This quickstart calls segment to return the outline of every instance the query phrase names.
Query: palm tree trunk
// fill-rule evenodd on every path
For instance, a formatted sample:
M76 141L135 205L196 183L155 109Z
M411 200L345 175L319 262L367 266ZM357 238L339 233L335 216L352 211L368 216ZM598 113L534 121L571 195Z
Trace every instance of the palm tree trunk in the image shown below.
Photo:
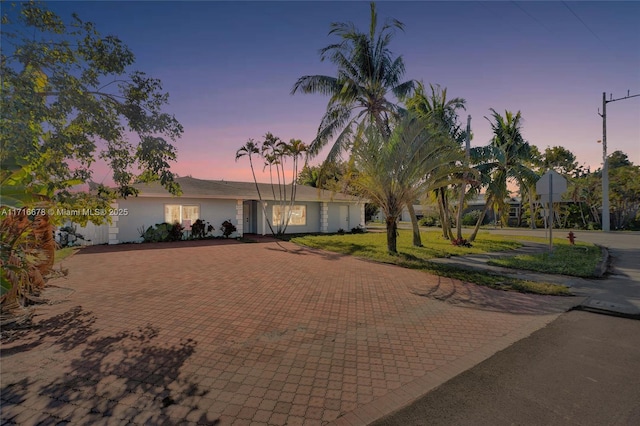
M407 207L410 217L412 225L413 235L413 246L418 247L423 247L422 242L421 244L421 239L418 221L416 215L412 202L407 203Z
M449 208L448 197L446 192L443 187L442 191L443 207L443 209L445 214L447 226L446 227L447 235L449 240L454 240L454 238L451 224L449 212L450 212Z
M479 228L484 220L486 214L492 202L492 197L488 197L484 208L476 224L473 232L469 238L469 242L473 242L475 239L479 230Z
M260 189L257 180L255 173L254 166L253 166L251 154L249 152L249 158L251 170L253 177L256 189L261 206L268 226L272 234L272 235L276 236L276 232L274 230L270 220L268 217L266 207L261 195Z
M535 214L532 189L531 186L528 190L529 194L530 216L530 228L532 229L536 229L535 218Z
M454 239L452 230L451 229L451 224L449 218L449 213L448 204L446 200L445 188L441 188L437 190L438 203L439 207L442 230L443 234L443 238L450 240Z
M439 211L440 221L443 237L443 238L448 239L448 235L446 231L446 221L443 204L440 195L440 189L436 190L436 198L438 206Z
M462 183L460 188L460 192L458 200L458 209L456 219L456 235L458 240L462 240L462 215L464 203L466 184Z
M395 217L386 216L387 243L388 252L391 254L397 254L397 218Z

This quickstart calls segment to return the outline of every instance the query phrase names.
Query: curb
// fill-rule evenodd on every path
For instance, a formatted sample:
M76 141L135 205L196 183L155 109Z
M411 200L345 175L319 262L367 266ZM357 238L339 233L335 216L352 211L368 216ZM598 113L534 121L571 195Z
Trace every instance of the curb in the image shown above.
M597 278L601 278L608 272L610 265L610 257L608 248L603 246L595 245L598 247L600 247L602 255L602 259L598 265L596 265L595 274Z
M571 309L571 310L575 310L616 317L634 320L640 320L640 313L636 313L626 312L620 309L616 310L606 309L606 307L596 307L589 304L592 298L588 298L584 303Z

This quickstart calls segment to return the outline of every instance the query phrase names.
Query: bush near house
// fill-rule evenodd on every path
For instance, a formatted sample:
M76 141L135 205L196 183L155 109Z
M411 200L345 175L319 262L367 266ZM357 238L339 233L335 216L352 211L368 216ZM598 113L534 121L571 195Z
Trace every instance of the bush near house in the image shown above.
M230 220L227 220L222 223L221 228L224 237L227 238L233 233L237 231L237 228L232 224Z
M211 235L211 233L216 229L210 223L205 221L201 219L197 219L192 225L191 230L191 239L204 239Z
M178 223L171 224L164 222L154 226L156 227L151 226L145 230L141 236L145 242L159 242L178 241L182 239L184 227Z
M359 226L352 228L351 231L352 234L361 234L365 233L365 230L359 224Z

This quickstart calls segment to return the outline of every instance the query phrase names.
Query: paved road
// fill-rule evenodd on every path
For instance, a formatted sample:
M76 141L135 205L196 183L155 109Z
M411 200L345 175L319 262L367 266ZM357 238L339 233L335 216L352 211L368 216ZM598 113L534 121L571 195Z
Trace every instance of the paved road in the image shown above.
M371 426L454 425L636 425L640 424L640 321L577 311L573 311L563 315L544 329L538 331L436 389L406 408L376 422Z

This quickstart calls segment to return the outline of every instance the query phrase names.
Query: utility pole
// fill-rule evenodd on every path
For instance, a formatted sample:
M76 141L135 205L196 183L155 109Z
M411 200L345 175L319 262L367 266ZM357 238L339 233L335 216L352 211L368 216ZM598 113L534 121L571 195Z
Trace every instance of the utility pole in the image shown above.
M602 186L602 232L610 232L610 218L609 195L609 182L608 165L607 150L606 127L606 105L609 103L622 100L640 96L640 94L630 95L630 91L628 90L627 96L615 99L613 99L611 94L609 100L606 99L606 92L603 92L602 100L603 100L602 110L603 110L602 114L598 113L603 118L603 137L602 139L603 149Z
M462 213L466 188L467 173L465 172L463 177L463 181L461 185L461 189L459 198L458 202L457 227L457 238L460 239L462 238L461 224L462 218ZM471 129L471 115L468 115L467 121L465 147L466 145L465 154L465 167L468 167L470 163L470 151Z

